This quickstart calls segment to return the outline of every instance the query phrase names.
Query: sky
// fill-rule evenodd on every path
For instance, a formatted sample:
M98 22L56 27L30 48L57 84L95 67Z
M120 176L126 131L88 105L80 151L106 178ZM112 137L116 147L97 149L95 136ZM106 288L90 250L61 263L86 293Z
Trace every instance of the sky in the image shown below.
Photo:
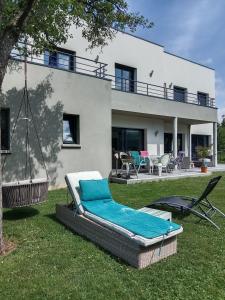
M127 0L130 10L139 12L150 20L154 22L154 26L149 30L140 28L134 34L164 46L165 50L208 66L214 68L216 72L216 101L220 120L223 113L225 116L225 0Z

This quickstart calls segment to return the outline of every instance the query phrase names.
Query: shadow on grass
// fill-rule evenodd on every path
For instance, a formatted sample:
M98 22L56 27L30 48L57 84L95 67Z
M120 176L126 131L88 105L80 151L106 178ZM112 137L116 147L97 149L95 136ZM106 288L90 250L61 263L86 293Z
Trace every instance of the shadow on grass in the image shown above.
M46 217L54 221L59 224L63 224L56 218L56 214L54 213L50 213L52 214L47 214L43 216Z
M39 214L39 211L37 209L30 207L25 207L21 208L17 208L5 211L3 214L3 220L16 220L23 219L27 218L34 217L34 216Z
M56 217L56 214L55 213L49 214L45 215L45 217L49 218L58 224L62 225L65 229L66 230L70 232L75 235L80 237L89 243L91 243L95 245L99 250L110 256L110 258L117 262L117 263L122 264L127 267L129 267L135 269L137 269L131 266L128 263L122 259L118 257L113 255L112 253L101 246L93 241L89 239L85 236L78 233L72 230L67 226L59 221Z

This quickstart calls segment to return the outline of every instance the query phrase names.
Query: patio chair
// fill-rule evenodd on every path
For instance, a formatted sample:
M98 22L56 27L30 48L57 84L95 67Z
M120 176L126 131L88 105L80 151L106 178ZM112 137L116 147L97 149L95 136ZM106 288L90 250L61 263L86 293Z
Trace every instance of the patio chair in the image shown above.
M225 217L225 214L213 205L211 203L208 199L209 194L210 194L218 183L222 176L218 176L210 180L208 184L203 192L199 198L190 197L184 196L171 196L162 198L152 203L147 207L169 207L183 214L184 215L189 214L193 214L199 217L200 219L209 221L212 224L218 229L220 229L219 227L212 219L215 213L218 213L224 217Z
M120 152L119 155L119 157L121 161L121 174L125 168L126 174L126 178L129 179L132 172L133 170L138 179L138 171L137 171L134 159L126 153L124 152Z
M132 157L136 168L137 168L137 172L139 173L142 166L143 167L148 168L149 166L149 159L142 157L141 156L138 151L129 151L130 156Z
M179 151L178 154L177 159L176 157L177 163L177 168L180 169L182 168L182 163L184 159L185 155L185 152L183 151Z
M97 171L92 171L88 172L68 173L65 178L69 191L72 197L72 204L65 205L61 204L56 204L56 217L74 232L84 236L105 249L124 260L133 266L139 268L143 268L164 258L176 253L177 247L177 235L183 231L182 226L130 208L120 204L113 200L108 184L107 180L102 178L101 174Z
M154 163L154 167L158 168L159 164L161 168L162 166L162 170L166 170L165 171L167 174L170 170L169 166L170 160L170 156L169 154L165 154L161 156L157 163Z
M154 165L152 160L148 151L144 150L139 152L141 153L140 154L141 158L147 161L148 161L149 165L149 173L153 173L153 171Z

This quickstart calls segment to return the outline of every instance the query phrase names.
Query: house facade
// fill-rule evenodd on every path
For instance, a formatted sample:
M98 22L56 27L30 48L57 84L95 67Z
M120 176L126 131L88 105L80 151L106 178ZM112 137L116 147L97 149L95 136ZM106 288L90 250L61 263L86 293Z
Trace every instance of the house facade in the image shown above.
M210 146L214 165L217 165L217 111L215 101L215 73L213 69L166 52L162 46L126 33L118 32L113 40L103 50L99 49L87 50L88 46L87 41L82 39L81 30L77 29L73 39L69 39L66 44L61 46L54 51L47 51L42 55L30 54L28 58L28 90L35 121L38 125L38 130L52 186L63 186L65 173L86 170L99 170L104 176L108 176L112 168L112 156L115 151L148 150L151 155L161 155L165 153L173 153L175 157L179 151L184 151L185 155L195 159L197 145ZM18 123L13 141L8 138L19 108L20 99L23 95L24 77L24 66L19 53L14 51L12 56L16 66L14 70L8 71L3 84L3 100L2 121L5 125L3 134L4 138L2 147L7 157L4 176L5 180L10 181L23 176L26 152L23 140L24 126L22 118ZM43 176L43 169L31 123L30 130L30 142L33 176Z

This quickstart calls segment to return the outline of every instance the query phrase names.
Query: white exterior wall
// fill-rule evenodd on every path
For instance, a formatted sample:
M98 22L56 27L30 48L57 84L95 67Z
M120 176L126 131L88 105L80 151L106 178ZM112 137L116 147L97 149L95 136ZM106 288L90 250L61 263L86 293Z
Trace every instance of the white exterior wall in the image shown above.
M168 88L172 82L172 84L186 88L188 92L193 93L201 92L208 93L210 98L215 98L215 71L211 69L165 52L164 47L131 35L126 33L118 32L113 40L109 41L109 45L105 46L102 50L98 48L90 50L87 40L82 37L81 29L73 27L70 30L74 37L68 40L66 44L61 46L61 47L75 52L77 56L94 59L99 55L99 61L107 64L107 74L115 76L115 63L126 65L137 69L137 81L164 86L165 83ZM211 127L205 127L204 133L208 135L212 135L212 131ZM152 77L149 76L152 71L154 71ZM199 132L203 131L200 127ZM198 131L197 125L195 129Z
M105 46L102 50L98 49L89 50L87 41L82 36L81 29L74 29L72 26L71 31L74 37L68 40L66 44L61 47L75 52L77 56L94 59L99 55L99 61L107 64L107 74L115 75L115 63L117 63L135 68L137 72L136 80L162 86L166 84L167 87L176 85L186 88L188 92L193 93L201 92L208 93L210 97L215 98L215 72L211 69L178 57L169 53L165 52L164 47L124 33L118 32L113 40L109 41L109 45ZM121 126L137 128L145 128L147 133L147 149L152 153L159 155L164 152L164 140L163 131L172 133L172 124L169 122L165 122L152 116L151 119L130 117L123 115L113 117L113 126ZM206 124L202 125L192 125L191 134L200 134L209 135L212 142L213 138L213 128L212 124ZM188 146L188 125L183 123L178 114L178 133L182 133L184 137L183 141L186 154L188 154L187 144ZM157 128L160 133L156 138L154 133ZM191 113L189 119L197 119ZM154 71L151 78L149 74ZM196 111L201 108L196 106ZM166 113L162 110L162 116Z
M164 68L164 80L167 84L168 87L171 82L174 85L182 87L187 88L188 92L197 94L195 93L199 92L208 93L211 98L215 98L215 71L211 69L200 66L199 65L177 57L168 53L164 52L163 58Z
M112 118L112 126L115 127L123 127L127 128L144 129L145 131L145 146L151 155L162 155L164 152L164 121L159 119L144 117L131 116L122 114L117 114L113 113ZM157 130L159 134L155 135L155 133Z
M43 151L45 154L45 161L49 176L51 186L57 187L61 187L65 186L64 177L66 173L91 170L99 170L104 177L108 176L111 169L111 88L109 80L102 80L92 77L32 64L28 64L28 90L30 101ZM25 159L26 150L25 145L25 122L22 120L24 109L23 109L16 128L14 139L10 141L10 150L3 174L3 181L12 181L24 179ZM3 83L3 98L1 98L1 105L10 108L10 128L13 128L16 116L18 112L23 93L24 83L23 65L19 65L17 71L7 73ZM63 144L63 113L79 115L80 121L80 145L67 145ZM46 176L42 163L40 152L32 123L30 123L30 146L32 170L32 175L38 178Z
M61 46L70 50L75 51L78 56L94 59L99 55L99 61L103 62L108 64L107 69L107 73L111 75L115 75L115 63L126 65L137 69L137 80L144 82L163 86L165 82L168 88L170 83L187 88L189 92L193 93L202 92L209 93L209 97L215 98L215 71L209 68L200 65L170 54L164 51L164 47L124 33L118 32L113 40L109 41L109 45L105 46L102 51L99 49L87 50L88 46L88 42L82 37L80 29L75 29L71 28L71 32L74 34L74 38L67 41L66 45ZM154 71L152 77L149 75L152 70Z

